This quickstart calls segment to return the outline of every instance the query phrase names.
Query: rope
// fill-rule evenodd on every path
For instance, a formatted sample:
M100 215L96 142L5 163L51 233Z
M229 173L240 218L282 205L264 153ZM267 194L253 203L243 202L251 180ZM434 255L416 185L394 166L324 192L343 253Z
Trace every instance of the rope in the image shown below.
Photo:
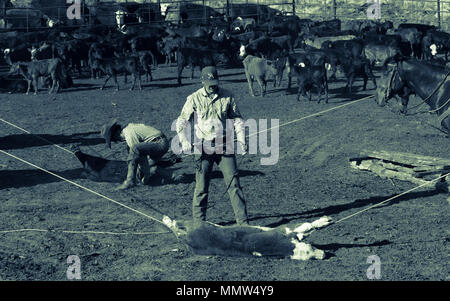
M450 175L450 172L446 174L442 175L439 177L429 181L431 182L429 183L425 183L394 196L386 200L376 204L368 207L364 209L345 217L340 219L333 224L335 224L339 223L352 217L360 214L373 208L393 200L404 195L420 188L426 186L430 185L430 183L434 182L447 176Z
M260 131L247 135L246 138L265 132L272 130L276 128L280 128L287 125L297 122L326 113L357 103L370 98L374 97L376 95L370 95L359 99L355 100L348 103L344 104L331 108L315 113L296 119L277 126L276 126ZM180 157L184 158L188 156L193 155L193 153L191 154L186 154ZM194 146L198 146L202 144L201 143L196 143L192 145ZM222 143L215 146L218 147L223 146L224 144ZM235 137L234 142L238 141ZM225 138L224 134L221 138Z
M5 151L0 149L0 152L5 154L13 158L31 166L47 173L60 179L80 188L84 190L94 194L105 199L125 208L143 216L148 218L161 224L167 227L163 222L153 217L135 209L128 206L108 197L90 189L70 180L36 165L23 159L13 155Z
M0 121L1 121L9 125L26 133L31 135L56 147L64 151L74 155L76 153L66 148L60 146L51 141L40 136L36 134L34 134L16 125L1 118L0 117ZM86 147L90 150L91 150L96 154L102 157L104 156L89 146L87 145L83 146ZM106 156L106 158L111 157L114 153Z
M169 231L161 232L121 232L99 231L88 231L66 230L56 230L40 229L36 229L30 228L32 229L22 229L4 230L0 230L0 234L14 233L21 232L57 232L75 234L97 234L118 235L140 235L161 234L170 233Z
M1 118L0 117L0 121L1 121L9 125L22 131L26 133L34 136L44 141L53 145L62 150L71 154L73 154L75 153L71 151L54 143L53 142L46 139L30 132L22 128L7 121Z

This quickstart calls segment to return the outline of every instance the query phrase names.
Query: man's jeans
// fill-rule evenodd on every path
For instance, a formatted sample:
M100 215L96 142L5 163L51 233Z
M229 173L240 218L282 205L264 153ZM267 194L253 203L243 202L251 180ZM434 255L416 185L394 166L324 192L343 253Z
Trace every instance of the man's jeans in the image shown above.
M192 210L194 220L206 220L206 216L208 197L208 192L211 174L214 163L217 163L222 172L225 183L228 187L228 191L237 224L244 224L248 223L246 204L239 182L239 181L235 155L229 155L215 154L209 155L204 153L201 155L195 155L196 167L196 184L194 194Z
M156 162L164 156L167 152L169 148L169 143L166 137L163 135L152 140L148 142L139 143L130 148L128 159L128 161L135 160L138 164L137 173L139 178L148 177L152 175L156 172Z

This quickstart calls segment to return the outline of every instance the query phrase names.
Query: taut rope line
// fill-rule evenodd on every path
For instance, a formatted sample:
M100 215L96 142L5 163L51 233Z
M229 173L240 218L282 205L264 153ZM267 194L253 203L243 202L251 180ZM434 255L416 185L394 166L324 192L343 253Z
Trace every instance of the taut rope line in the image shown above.
M52 172L36 165L23 159L13 155L5 151L0 149L0 152L5 154L13 158L31 166L47 173L60 179L80 188L84 190L94 194L105 199L125 208L143 216L148 218L161 224L167 227L163 222L149 215L128 206L117 201L97 192L72 181Z
M142 235L159 234L163 234L170 233L169 231L163 232L122 232L100 231L96 231L86 230L82 231L74 230L61 230L53 229L55 230L46 229L42 229L27 228L23 229L3 230L0 230L0 234L14 233L23 232L52 232L57 233L62 232L60 233L81 234L97 234L118 235Z
M430 183L425 183L418 186L403 192L377 204L370 206L364 209L352 214L337 221L334 224L339 223L354 216L369 210L373 208L381 205L392 200L402 196L413 191L422 187L430 185ZM450 173L448 173L429 181L433 182L446 177L446 176L450 175Z
M331 108L315 113L287 122L283 124L276 126L260 131L247 135L246 138L265 132L269 131L276 128L280 128L287 125L300 121L313 117L321 115L325 113L345 107L370 98L374 97L376 95L371 95L355 100L348 103ZM180 157L184 158L193 154L186 154ZM196 143L192 145L194 146L198 146L202 144L201 143ZM222 143L215 146L218 147L223 146L224 144ZM238 141L235 137L234 142ZM222 136L223 139L226 136Z
M1 118L0 117L0 121L1 121L9 125L22 131L26 133L34 136L42 140L63 150L64 151L69 153L73 155L75 153L71 151L54 143L53 142L46 139L30 132L20 127L5 120Z

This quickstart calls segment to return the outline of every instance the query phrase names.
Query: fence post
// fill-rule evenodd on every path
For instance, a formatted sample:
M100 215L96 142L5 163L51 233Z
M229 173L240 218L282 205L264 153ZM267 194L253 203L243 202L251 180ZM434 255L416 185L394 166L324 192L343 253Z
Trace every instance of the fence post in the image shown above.
M148 7L148 24L152 23L152 6L150 2L150 5ZM146 1L145 1L146 3L148 2ZM156 14L155 15L156 17Z
M206 26L206 18L207 20L206 13L206 8L205 4L206 6L205 0L202 0L203 12L203 22Z
M292 11L294 17L296 14L296 5L295 0L293 0L292 3Z
M230 19L230 0L226 0L226 15L227 23Z
M260 11L259 0L257 0L257 22L259 25L260 21Z
M441 15L440 4L440 0L437 0L437 7L438 23L438 27L440 30L441 26Z
M337 5L336 0L333 0L333 13L334 19L337 19Z

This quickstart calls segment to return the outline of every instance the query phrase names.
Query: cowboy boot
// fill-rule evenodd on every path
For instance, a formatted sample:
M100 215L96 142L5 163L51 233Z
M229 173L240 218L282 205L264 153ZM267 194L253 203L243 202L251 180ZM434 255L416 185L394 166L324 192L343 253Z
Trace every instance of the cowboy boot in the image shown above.
M127 176L124 182L115 189L116 190L124 190L129 188L135 186L135 182L137 166L138 165L136 160L132 160L128 162L128 169Z
M139 181L146 186L149 182L151 177L156 174L156 170L157 166L155 165L150 166L147 158L146 156L144 157L139 158L138 163L137 174L136 176L138 180Z

